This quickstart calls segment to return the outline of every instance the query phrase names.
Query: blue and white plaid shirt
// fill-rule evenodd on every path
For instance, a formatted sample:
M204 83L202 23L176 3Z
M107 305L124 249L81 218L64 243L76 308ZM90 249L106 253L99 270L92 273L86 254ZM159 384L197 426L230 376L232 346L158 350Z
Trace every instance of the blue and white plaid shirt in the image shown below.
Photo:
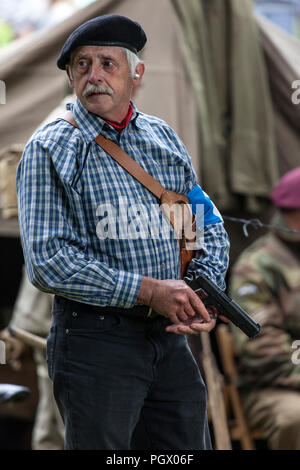
M77 99L75 105L69 105L80 130L61 120L57 120L36 131L26 146L17 171L17 188L21 237L28 276L33 285L43 291L57 294L80 302L103 306L121 306L129 308L136 304L142 276L148 276L159 279L180 279L179 252L178 241L174 238L125 238L99 237L99 207L104 208L104 204L117 205L121 198L148 206L158 203L157 199L109 156L93 140L100 133L117 143L167 189L186 194L197 185L197 179L192 167L191 160L183 144L173 130L163 120L140 113L133 105L133 114L129 123L120 133L102 119L89 113ZM228 238L221 219L217 219L218 223L209 223L205 226L203 247L199 250L195 264L197 270L207 275L223 289L228 262Z

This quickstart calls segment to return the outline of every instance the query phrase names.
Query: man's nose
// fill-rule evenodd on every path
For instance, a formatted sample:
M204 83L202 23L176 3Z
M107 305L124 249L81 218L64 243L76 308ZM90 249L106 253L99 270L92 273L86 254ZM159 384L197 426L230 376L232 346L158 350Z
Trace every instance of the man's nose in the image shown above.
M90 83L95 84L97 85L103 81L102 69L98 66L100 65L93 64L90 71L89 80Z

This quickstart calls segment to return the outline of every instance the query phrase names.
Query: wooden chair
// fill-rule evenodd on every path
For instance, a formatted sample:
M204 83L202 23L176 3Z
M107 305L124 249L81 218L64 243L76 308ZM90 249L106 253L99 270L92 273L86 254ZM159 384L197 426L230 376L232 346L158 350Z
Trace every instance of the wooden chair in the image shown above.
M238 389L237 384L238 375L235 360L235 351L233 337L227 325L219 325L216 331L216 338L224 375L224 399L227 412L228 426L231 439L239 441L242 449L245 450L255 450L255 440L264 439L263 433L259 430L249 430L246 422Z

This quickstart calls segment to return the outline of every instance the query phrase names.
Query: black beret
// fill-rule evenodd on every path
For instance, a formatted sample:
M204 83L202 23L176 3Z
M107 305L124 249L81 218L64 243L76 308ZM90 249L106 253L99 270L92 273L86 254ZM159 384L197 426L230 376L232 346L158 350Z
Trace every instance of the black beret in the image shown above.
M89 45L116 46L124 47L136 53L143 48L147 40L146 35L139 23L135 22L128 18L123 16L110 14L112 15L105 15L94 18L84 23L71 33L64 45L57 61L58 68L64 70L67 63L69 63L71 54L76 48Z

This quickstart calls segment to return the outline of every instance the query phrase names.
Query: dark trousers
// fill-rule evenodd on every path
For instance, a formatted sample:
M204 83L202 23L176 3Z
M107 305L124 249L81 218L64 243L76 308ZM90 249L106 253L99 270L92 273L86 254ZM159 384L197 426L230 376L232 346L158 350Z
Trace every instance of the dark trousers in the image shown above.
M211 448L206 415L206 390L198 368L188 346L186 337L164 331L169 321L160 315L153 318L127 316L131 312L123 308L121 314L119 309L103 309L67 300L56 296L53 305L53 318L51 330L47 340L47 357L49 376L53 381L54 395L65 424L66 432L65 449L115 450L142 449L194 450Z

